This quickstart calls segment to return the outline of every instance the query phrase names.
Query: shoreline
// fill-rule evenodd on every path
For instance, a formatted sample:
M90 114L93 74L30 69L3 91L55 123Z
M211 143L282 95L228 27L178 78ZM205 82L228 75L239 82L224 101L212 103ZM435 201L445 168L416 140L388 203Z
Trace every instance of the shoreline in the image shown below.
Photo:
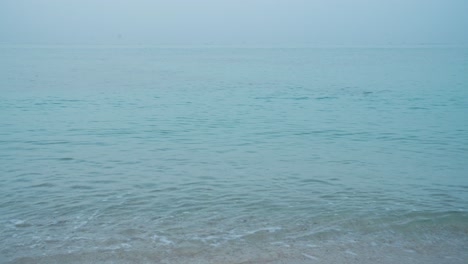
M39 256L26 256L3 262L7 264L24 264L35 263L39 264L66 263L173 263L184 264L189 263L228 264L267 263L271 264L288 263L294 264L311 263L325 264L336 263L366 264L375 263L387 264L396 263L417 263L426 264L447 263L460 264L468 262L468 254L465 250L468 246L468 238L462 234L455 237L444 237L442 233L440 237L436 235L418 238L390 237L377 239L363 240L333 241L321 244L255 243L244 241L240 241L219 246L204 247L189 244L158 246L149 246L145 249L133 248L130 244L114 249L102 249L88 250Z

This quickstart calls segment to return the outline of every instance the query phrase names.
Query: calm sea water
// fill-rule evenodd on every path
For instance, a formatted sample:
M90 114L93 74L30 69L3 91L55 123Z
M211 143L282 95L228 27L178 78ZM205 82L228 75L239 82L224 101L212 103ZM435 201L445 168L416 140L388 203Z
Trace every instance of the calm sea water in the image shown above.
M468 263L468 228L468 48L317 48L304 49L103 47L1 47L0 53L0 263L310 263Z

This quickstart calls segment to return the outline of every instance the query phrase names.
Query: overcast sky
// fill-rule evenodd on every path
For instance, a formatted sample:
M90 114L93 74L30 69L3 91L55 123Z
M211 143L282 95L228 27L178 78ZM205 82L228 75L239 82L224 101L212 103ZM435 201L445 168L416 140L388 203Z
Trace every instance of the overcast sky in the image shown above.
M345 45L383 45L445 44L468 45L468 0L166 0L0 0L0 43L5 44L118 44L171 45Z

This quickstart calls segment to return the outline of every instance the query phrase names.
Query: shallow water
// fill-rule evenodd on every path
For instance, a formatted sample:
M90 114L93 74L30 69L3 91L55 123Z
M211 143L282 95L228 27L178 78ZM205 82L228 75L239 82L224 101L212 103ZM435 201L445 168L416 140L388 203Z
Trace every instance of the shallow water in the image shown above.
M466 263L468 242L468 74L468 48L336 48L284 49L113 47L1 47L0 55L0 263L162 262L167 263L333 263Z

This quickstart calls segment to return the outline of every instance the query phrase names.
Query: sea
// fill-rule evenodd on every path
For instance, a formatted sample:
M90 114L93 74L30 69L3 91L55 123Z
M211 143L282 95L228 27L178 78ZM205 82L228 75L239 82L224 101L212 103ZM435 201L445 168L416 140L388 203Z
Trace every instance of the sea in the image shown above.
M388 47L213 47L115 46L5 46L0 46L0 263L365 263L468 263L468 48L438 46Z

